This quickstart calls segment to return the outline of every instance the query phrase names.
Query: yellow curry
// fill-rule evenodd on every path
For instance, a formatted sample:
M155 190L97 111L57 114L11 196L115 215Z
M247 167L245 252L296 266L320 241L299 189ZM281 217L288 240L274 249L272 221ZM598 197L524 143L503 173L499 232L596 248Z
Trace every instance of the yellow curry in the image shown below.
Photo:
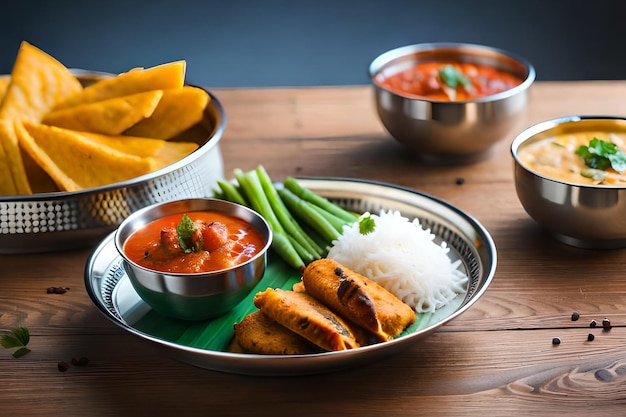
M626 184L626 173L622 167L611 162L623 160L626 156L626 134L618 134L599 131L590 131L560 135L540 140L520 147L517 154L519 160L522 165L546 177L570 183L581 184L622 185ZM603 154L601 150L596 154L594 149L610 149L610 155ZM591 157L602 159L599 163Z

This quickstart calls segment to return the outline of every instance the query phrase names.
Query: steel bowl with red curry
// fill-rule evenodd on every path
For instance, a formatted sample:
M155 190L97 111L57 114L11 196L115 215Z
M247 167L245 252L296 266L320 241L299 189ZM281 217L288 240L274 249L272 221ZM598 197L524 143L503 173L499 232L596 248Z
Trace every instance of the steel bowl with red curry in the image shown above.
M523 80L515 74L487 65L449 60L425 62L418 62L412 67L392 75L386 76L378 73L374 79L377 84L398 94L440 101L467 101L499 93L513 88L521 84Z
M246 262L263 250L267 243L260 232L247 221L224 213L209 210L167 215L151 222L131 234L124 243L123 250L129 259L142 267L161 272L178 273L201 273L225 270Z

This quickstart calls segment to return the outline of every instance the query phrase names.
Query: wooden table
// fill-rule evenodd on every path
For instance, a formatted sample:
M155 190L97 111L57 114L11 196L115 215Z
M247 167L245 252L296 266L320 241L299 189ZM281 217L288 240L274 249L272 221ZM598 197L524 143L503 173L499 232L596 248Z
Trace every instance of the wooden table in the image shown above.
M626 250L592 251L568 247L547 237L522 209L514 190L508 138L498 145L489 159L468 166L430 166L419 163L385 133L375 115L369 86L326 88L274 89L222 89L214 91L225 106L229 122L221 144L227 177L234 168L251 169L261 162L276 181L287 175L345 177L378 180L413 188L447 200L475 217L491 232L498 250L498 267L490 289L471 309L442 327L440 331L394 357L346 371L310 376L284 377L249 377L209 371L174 361L150 344L116 327L99 313L86 294L82 272L91 249L49 254L0 256L0 328L27 327L31 330L30 354L15 360L8 349L0 349L0 415L22 416L127 415L161 415L171 411L181 415L327 415L331 416L400 415L492 416L565 413L589 416L625 415L626 407ZM526 125L564 114L626 114L626 82L538 82L531 90L531 106ZM57 364L75 357L88 357L88 365L59 372ZM614 327L609 331L589 328L591 320L601 321L608 317ZM66 294L46 294L50 286L70 287ZM574 311L581 313L578 322L570 319ZM553 337L560 337L561 345L552 345ZM589 333L595 334L595 341L586 341ZM457 177L466 181L458 186Z

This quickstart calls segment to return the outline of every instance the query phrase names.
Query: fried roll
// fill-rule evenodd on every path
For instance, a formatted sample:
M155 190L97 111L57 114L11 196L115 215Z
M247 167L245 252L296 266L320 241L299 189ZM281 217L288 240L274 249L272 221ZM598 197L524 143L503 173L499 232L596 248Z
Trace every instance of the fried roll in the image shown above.
M415 311L390 292L374 281L362 275L355 272L331 259L320 259L309 264L304 270L302 280L306 292L346 319L374 334L381 341L387 341L401 334L404 329L416 321Z
M319 348L297 334L280 325L259 310L248 315L239 323L234 325L234 332L235 334L233 346L239 346L242 351L248 353L283 355L293 355L315 353L320 352Z
M348 324L340 317L310 295L305 293L268 288L267 290L257 293L254 299L254 304L265 314L281 325L300 335L326 351L338 351L360 347Z

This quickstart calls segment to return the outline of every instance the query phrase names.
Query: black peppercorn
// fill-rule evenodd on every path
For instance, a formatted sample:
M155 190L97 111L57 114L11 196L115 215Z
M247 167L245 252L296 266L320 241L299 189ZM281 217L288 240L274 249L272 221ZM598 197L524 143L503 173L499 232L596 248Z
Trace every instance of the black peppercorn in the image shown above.
M465 179L463 177L460 177L456 178L456 184L459 185L463 185L465 183Z
M593 334L589 333L587 337L587 341L592 341L596 338L595 337Z
M68 370L69 369L69 365L68 363L64 361L60 361L59 363L58 361L57 367L60 372L64 372Z
M55 287L51 287L47 288L47 293L50 294L63 294L70 290L69 289L68 287L54 286Z
M608 318L604 318L602 321L602 325L604 330L610 330L611 328L611 324L609 319Z
M559 345L561 342L560 338L556 337L555 336L552 340L552 344L555 345Z
M75 366L86 366L88 363L88 358L84 357L80 357L78 358L74 357L71 361L71 364Z
M572 321L576 321L580 318L580 314L577 312L573 312L571 318Z
M592 319L589 325L589 327L594 328L597 326L597 323L595 319Z

